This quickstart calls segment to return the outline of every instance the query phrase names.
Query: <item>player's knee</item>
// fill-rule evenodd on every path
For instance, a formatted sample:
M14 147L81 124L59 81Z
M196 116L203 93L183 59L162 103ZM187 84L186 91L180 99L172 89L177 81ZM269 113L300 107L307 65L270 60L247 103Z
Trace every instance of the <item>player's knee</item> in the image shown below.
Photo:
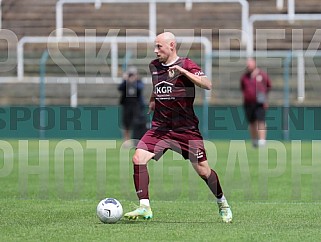
M134 152L136 153L133 155L132 161L134 165L142 165L148 163L146 162L146 158L145 156L138 153L139 152Z
M141 149L137 148L139 149L136 149L134 156L133 154L132 162L136 165L143 165L147 164L149 160L153 158L155 155L155 154L145 150Z
M195 169L200 177L204 179L207 179L209 176L211 172L211 171L210 167L206 164L199 163L195 168Z
M138 165L141 163L140 160L139 155L135 153L132 159L133 164Z
M209 173L204 170L202 170L198 172L198 175L203 179L207 179L209 175L207 174Z

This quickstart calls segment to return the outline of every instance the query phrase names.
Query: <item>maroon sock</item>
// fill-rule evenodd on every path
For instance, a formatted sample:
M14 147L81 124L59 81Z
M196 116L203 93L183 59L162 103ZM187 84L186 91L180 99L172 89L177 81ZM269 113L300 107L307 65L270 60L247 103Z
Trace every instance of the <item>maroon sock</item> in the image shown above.
M215 196L215 197L219 199L220 198L223 196L223 192L220 184L219 179L215 171L213 170L211 170L211 173L209 177L207 178L202 178L206 183L212 192Z
M135 165L134 163L134 175L133 175L136 192L139 199L149 199L148 187L149 183L149 176L148 172L147 165Z

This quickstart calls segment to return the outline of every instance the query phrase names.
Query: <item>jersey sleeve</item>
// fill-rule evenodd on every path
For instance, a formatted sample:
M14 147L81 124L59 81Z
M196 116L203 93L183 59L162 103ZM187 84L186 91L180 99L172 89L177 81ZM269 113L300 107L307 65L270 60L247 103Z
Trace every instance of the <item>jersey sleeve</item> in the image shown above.
M188 58L186 58L184 62L184 64L183 68L194 74L194 75L203 76L205 77L206 76L205 74L199 66L194 62L190 59Z

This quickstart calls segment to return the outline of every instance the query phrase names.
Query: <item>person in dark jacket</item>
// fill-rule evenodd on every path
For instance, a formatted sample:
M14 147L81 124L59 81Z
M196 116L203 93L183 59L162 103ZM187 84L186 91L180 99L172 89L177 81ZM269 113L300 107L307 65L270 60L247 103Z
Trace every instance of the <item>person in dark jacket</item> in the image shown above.
M139 78L138 72L136 67L130 67L124 75L124 79L117 89L121 92L120 103L122 107L122 119L123 137L124 141L130 140L131 138L136 139L140 139L146 130L146 118L144 112L144 106L145 106L143 94L144 84Z

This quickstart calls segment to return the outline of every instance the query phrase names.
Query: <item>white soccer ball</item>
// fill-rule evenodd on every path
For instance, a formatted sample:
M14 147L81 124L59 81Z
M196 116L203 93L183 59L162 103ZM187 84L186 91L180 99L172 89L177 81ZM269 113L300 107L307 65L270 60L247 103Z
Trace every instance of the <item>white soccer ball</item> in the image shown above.
M97 206L97 215L101 222L106 223L115 223L120 220L123 214L123 209L121 203L117 200L113 198L106 198L102 200L101 200Z

